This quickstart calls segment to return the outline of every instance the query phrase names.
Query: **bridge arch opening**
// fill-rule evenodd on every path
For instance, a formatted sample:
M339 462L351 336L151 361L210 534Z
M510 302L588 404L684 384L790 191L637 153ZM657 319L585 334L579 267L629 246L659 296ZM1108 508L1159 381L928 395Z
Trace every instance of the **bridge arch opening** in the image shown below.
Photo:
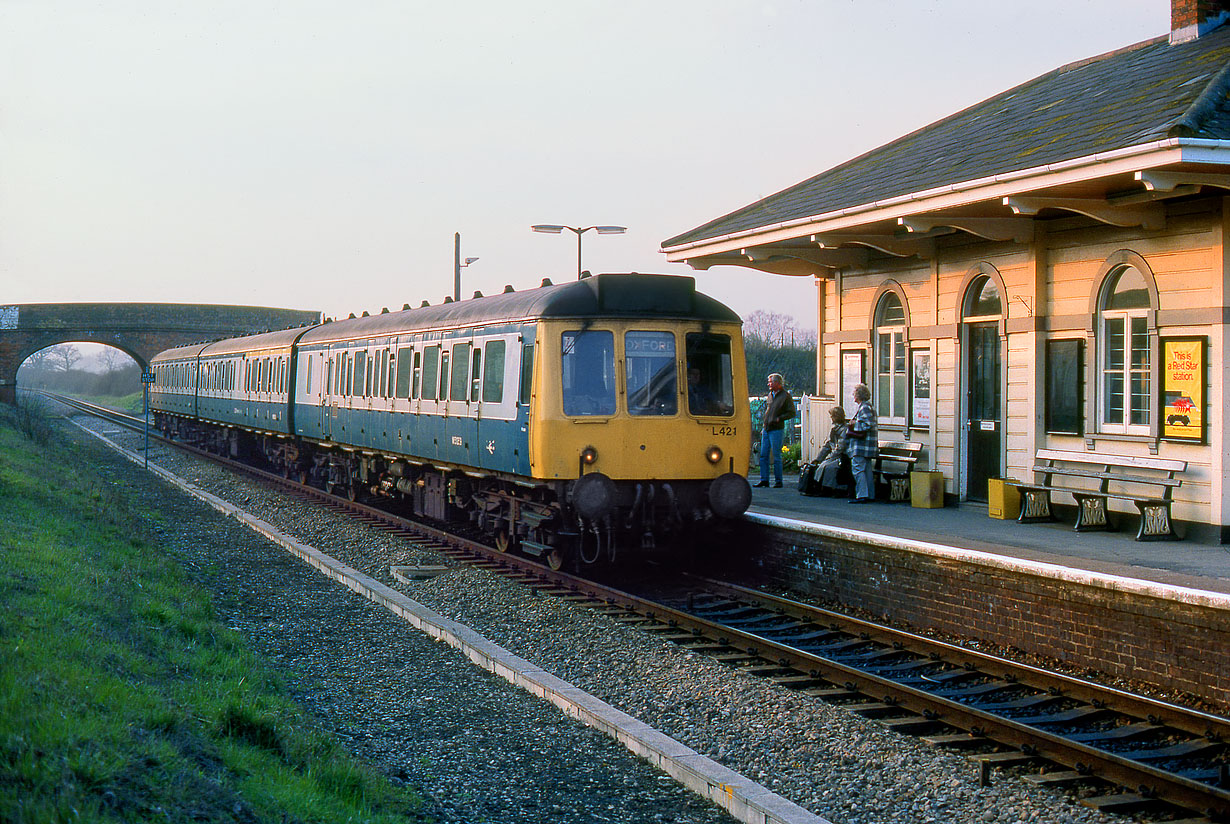
M139 399L143 390L140 378L147 365L140 356L122 347L93 341L63 341L46 345L25 355L17 369L16 382L18 390L44 390L79 397L131 404L134 398Z

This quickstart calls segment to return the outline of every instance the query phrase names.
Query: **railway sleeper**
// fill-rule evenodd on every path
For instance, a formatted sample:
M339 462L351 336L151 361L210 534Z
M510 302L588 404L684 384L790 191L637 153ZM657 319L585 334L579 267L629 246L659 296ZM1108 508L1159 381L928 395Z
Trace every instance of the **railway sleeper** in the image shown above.
M1075 733L1065 736L1068 740L1096 745L1106 742L1117 741L1127 741L1156 734L1163 729L1159 726L1151 722L1137 722L1103 730Z
M967 749L984 746L994 743L984 736L976 735L968 732L934 736L924 736L922 740L929 745L938 748Z
M945 729L951 729L950 725L938 719L929 719L922 716L911 716L898 718L878 718L879 723L896 732L912 735L920 735L931 732L939 732Z
M1089 706L1079 706L1058 712L1019 717L1013 717L1014 722L1035 726L1051 724L1088 722L1100 720L1115 715L1111 710ZM1097 740L1102 733L1088 733L1095 737L1089 740ZM1113 740L1114 736L1106 735L1107 740ZM1074 739L1074 736L1067 736Z
M1106 813L1121 814L1135 812L1147 807L1154 806L1159 803L1136 793L1129 792L1088 797L1079 799L1081 805Z

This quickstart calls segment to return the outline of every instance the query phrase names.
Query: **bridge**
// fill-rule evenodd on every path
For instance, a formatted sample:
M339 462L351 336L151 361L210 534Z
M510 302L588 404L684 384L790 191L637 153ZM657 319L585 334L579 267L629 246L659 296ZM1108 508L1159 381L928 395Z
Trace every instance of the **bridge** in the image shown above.
M321 313L303 310L242 306L152 303L63 303L0 305L0 402L12 404L16 402L16 378L19 367L29 356L45 348L63 343L88 342L112 346L130 355L146 372L151 358L159 352L177 346L321 322Z

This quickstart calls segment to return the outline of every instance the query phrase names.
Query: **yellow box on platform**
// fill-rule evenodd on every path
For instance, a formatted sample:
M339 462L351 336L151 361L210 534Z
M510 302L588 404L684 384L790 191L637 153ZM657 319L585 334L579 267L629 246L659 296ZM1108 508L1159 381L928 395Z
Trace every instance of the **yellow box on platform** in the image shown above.
M1017 482L1011 479L993 478L988 480L988 514L990 518L1008 520L1013 520L1017 518L1019 513L1019 492L1013 484Z
M944 504L944 477L942 472L934 470L918 470L910 472L911 506L919 508L942 508Z

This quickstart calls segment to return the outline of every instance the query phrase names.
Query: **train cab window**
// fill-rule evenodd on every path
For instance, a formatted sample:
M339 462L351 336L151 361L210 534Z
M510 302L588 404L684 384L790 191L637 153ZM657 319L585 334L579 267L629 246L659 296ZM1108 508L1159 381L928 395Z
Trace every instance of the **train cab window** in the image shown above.
M446 350L441 350L438 393L437 398L442 401L448 400L448 393L450 374L449 370L450 356L450 352Z
M474 403L479 401L480 394L481 372L482 349L475 347L472 353L472 361L469 402Z
M522 344L522 353L519 394L519 403L524 406L528 406L530 402L532 385L534 352L534 344L531 342Z
M614 359L614 341L612 332L599 330L578 330L563 332L561 343L561 364L562 394L564 414L574 416L613 415L616 409Z
M469 393L469 383L467 379L470 365L470 356L471 344L467 343L454 344L452 355L451 400L466 401Z
M505 340L493 340L488 342L485 348L486 358L482 380L482 402L487 403L502 403L505 360Z
M702 333L689 333L686 337L686 355L688 400L689 412L694 415L712 415L731 416L734 410L734 398L732 378L731 341L729 335Z
M630 331L625 334L625 363L628 410L630 414L642 416L660 416L677 414L678 392L675 338L673 333L656 331Z
M396 358L396 377L394 383L394 397L404 399L410 397L411 363L411 349L407 348L398 348Z
M422 376L422 398L426 400L434 400L437 396L437 382L439 378L439 365L441 350L440 345L429 346L424 350Z

